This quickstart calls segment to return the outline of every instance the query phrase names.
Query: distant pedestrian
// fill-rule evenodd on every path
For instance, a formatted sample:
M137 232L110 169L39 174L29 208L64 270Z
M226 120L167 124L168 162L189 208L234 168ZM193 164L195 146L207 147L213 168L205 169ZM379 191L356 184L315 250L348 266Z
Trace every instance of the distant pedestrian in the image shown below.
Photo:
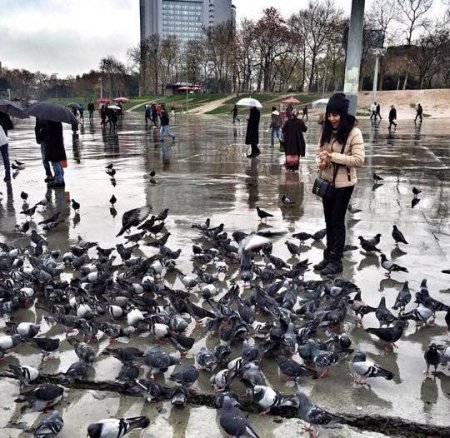
M11 176L9 156L9 140L7 136L9 130L14 129L14 126L10 117L7 113L0 112L0 149L3 161L5 172L4 181L6 182L11 181Z
M237 105L234 105L233 109L231 110L232 116L232 120L233 126L236 122L236 119L240 124L240 119L238 117L238 109Z
M286 107L285 113L286 119L289 119L290 118L292 114L293 108L292 104L288 104L287 109Z
M393 104L391 106L388 117L389 121L389 128L390 130L393 124L395 128L397 127L397 123L395 121L397 118L397 111Z
M160 130L160 142L164 142L164 134L167 134L172 137L173 140L175 140L175 134L170 130L169 125L170 122L169 117L168 111L166 109L164 105L163 104L160 108L161 113L160 120L161 125Z
M379 102L376 106L376 117L378 116L380 119L381 121L382 119L381 114L380 110L381 112L381 107ZM376 118L374 119L376 120Z
M151 119L155 127L158 127L158 123L159 114L157 109L157 105L154 103L152 103L151 106Z
M279 112L275 106L273 106L272 109L270 127L269 125L270 135L271 145L273 148L274 144L275 134L277 137L279 142L280 138L281 118L281 117Z
M101 122L101 126L105 127L106 125L107 109L106 105L102 105L100 111Z
M247 145L251 145L251 153L246 158L255 158L262 153L258 147L259 139L259 129L260 113L259 109L255 107L251 107L249 114L247 117L247 126L245 144Z
M52 173L50 163L47 157L47 147L45 141L45 136L48 129L47 126L49 122L47 120L43 120L36 117L35 131L35 135L36 141L40 146L41 150L41 157L43 166L45 170L46 174L45 182L49 183L54 181L54 177Z
M84 123L84 108L81 104L79 108L78 111L79 109L80 122Z
M94 123L93 122L95 107L93 103L94 102L89 102L87 107L89 114L89 119L90 123Z
M302 119L307 122L308 120L308 107L306 104L303 108L303 112Z
M423 108L419 102L417 105L416 112L416 116L414 121L417 122L417 118L421 119L420 120L420 123L422 123L423 117Z
M370 120L374 119L376 122L376 117L377 103L375 102L371 104L370 110L371 114L370 116Z
M291 118L285 121L282 129L283 133L285 148L285 169L294 171L299 169L299 164L300 156L305 157L306 146L303 133L307 131L307 127L303 120L298 118L299 113L298 110L294 109L291 114Z
M147 104L144 107L145 124L147 125L148 121L148 120L152 121L152 109L151 105Z

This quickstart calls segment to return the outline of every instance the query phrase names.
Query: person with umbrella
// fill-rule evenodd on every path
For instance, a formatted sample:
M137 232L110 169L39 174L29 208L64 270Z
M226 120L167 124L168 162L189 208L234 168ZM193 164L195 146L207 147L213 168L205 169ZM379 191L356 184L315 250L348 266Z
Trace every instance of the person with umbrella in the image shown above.
M6 182L11 181L11 174L9 156L9 141L7 136L8 130L13 129L14 127L11 119L8 114L0 111L0 149L3 161L5 171L5 175L4 180Z
M48 182L48 188L59 188L65 186L64 177L64 171L61 162L67 160L65 149L64 147L62 123L48 120L41 120L41 130L42 140L45 145L46 160L51 162L54 173L54 180Z
M40 145L42 162L46 174L45 183L49 183L54 181L54 179L51 169L49 160L47 159L46 146L44 140L44 133L47 125L47 121L37 118L36 117L35 132L36 143Z
M305 156L306 144L302 133L307 131L307 127L302 119L298 119L299 111L294 108L291 114L291 118L287 119L282 129L284 137L285 151L285 169L294 171L299 169L299 160L300 156Z
M259 139L259 133L260 111L256 106L252 106L247 117L247 126L245 144L247 145L251 145L251 153L246 158L255 158L262 153L258 147Z

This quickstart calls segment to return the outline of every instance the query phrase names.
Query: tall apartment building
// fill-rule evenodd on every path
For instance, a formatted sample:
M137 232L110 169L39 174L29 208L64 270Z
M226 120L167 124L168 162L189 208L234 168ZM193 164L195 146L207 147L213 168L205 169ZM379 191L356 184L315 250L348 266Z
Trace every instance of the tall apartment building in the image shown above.
M235 23L235 6L231 4L231 0L140 0L140 32L141 42L153 34L158 34L163 38L169 35L176 35L184 45L188 40L201 36L203 32L203 28L207 28L231 20Z

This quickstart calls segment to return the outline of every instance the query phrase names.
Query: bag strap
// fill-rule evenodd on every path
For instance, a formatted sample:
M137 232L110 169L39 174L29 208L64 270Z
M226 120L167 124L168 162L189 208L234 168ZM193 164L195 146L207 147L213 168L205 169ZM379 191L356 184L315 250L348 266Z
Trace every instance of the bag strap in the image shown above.
M334 187L336 176L337 178L338 167L339 169L340 164L334 163L333 162L334 169L333 174L333 178L331 183ZM345 153L344 152L344 151L346 144L344 143L343 147L342 145L341 154ZM333 149L333 145L335 141L336 140L334 140L331 146L331 150Z

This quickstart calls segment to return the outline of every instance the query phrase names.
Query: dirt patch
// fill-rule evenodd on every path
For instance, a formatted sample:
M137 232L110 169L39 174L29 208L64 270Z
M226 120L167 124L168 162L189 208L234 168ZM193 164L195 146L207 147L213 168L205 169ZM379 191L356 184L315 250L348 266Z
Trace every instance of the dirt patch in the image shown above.
M382 117L387 119L389 110L392 104L396 106L398 119L414 119L416 114L415 107L420 102L424 110L424 117L441 118L450 117L450 89L430 89L428 90L409 90L377 91L376 100L380 103ZM362 111L366 108L368 113L372 101L372 91L364 91L358 93L358 112Z

